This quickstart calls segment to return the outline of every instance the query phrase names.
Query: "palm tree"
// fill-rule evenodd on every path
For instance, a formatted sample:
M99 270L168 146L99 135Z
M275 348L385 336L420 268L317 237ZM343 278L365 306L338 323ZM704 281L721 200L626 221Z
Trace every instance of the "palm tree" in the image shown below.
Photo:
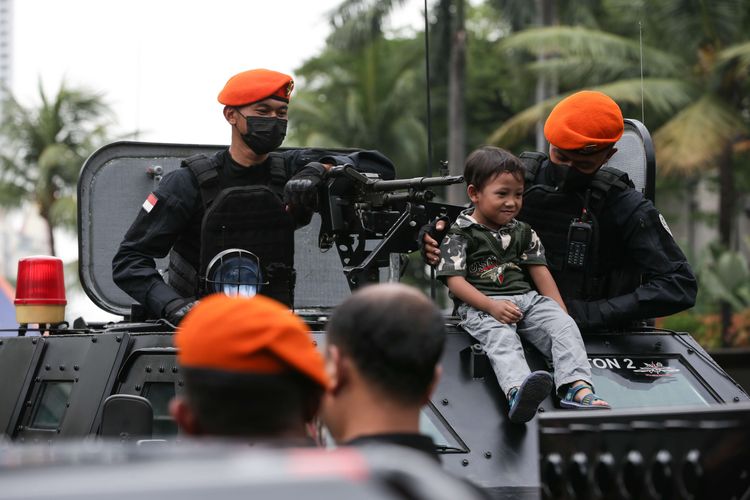
M426 143L426 131L417 111L418 99L421 94L421 72L418 63L422 55L417 40L389 40L379 39L352 51L342 51L329 48L325 53L307 62L297 72L305 81L295 99L290 142L312 146L369 148L380 150L394 160L401 175L417 175L425 159Z
M17 208L24 200L35 203L48 228L48 241L50 254L55 256L54 227L74 228L76 223L75 189L81 164L97 146L103 143L110 110L104 103L101 96L82 89L68 88L63 81L55 97L46 96L40 80L39 93L40 104L36 107L24 107L9 92L3 105L3 121L0 127L0 205Z

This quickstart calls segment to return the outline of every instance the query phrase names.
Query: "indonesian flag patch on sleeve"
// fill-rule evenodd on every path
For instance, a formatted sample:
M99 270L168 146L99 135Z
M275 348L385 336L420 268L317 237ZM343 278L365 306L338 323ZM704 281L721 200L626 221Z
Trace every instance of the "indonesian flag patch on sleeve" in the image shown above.
M158 201L158 199L154 193L150 193L144 202L142 206L144 210L149 214L156 205Z

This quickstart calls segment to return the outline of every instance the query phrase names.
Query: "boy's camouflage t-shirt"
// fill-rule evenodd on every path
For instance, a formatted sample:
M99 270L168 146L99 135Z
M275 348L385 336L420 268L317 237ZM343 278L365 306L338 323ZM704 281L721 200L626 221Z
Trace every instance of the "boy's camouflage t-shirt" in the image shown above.
M436 270L437 277L444 279L450 276L464 276L470 284L487 295L511 295L524 293L533 289L533 285L522 267L526 265L546 265L544 250L540 240L528 224L513 219L507 224L494 231L479 223L471 216L473 207L461 213L440 245L441 259Z

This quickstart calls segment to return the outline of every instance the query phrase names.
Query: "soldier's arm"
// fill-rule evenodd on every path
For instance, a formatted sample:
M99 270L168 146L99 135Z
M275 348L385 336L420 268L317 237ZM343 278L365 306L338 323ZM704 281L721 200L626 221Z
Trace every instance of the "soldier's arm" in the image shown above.
M582 328L596 328L669 315L693 307L697 293L697 282L688 261L670 233L667 224L651 202L635 191L625 192L621 205L625 208L616 207L612 209L618 216L627 253L642 276L642 284L631 293L592 302L568 301L570 313Z
M155 260L166 256L179 236L189 224L192 208L198 197L197 183L193 184L192 176L187 169L180 169L164 177L154 193L150 210L145 203L140 209L133 223L126 233L113 260L113 281L132 298L149 309L154 315L160 315L165 305L174 300L182 298L176 291L166 284L157 270ZM192 199L189 193L193 193Z

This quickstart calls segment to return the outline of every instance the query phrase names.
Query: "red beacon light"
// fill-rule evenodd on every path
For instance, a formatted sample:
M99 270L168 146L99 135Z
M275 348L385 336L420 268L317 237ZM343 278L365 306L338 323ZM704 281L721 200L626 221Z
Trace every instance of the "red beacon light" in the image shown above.
M60 258L45 256L33 256L19 260L16 287L16 297L14 301L16 309L16 319L19 324L56 324L64 322L65 307L67 303L64 285L63 263Z

